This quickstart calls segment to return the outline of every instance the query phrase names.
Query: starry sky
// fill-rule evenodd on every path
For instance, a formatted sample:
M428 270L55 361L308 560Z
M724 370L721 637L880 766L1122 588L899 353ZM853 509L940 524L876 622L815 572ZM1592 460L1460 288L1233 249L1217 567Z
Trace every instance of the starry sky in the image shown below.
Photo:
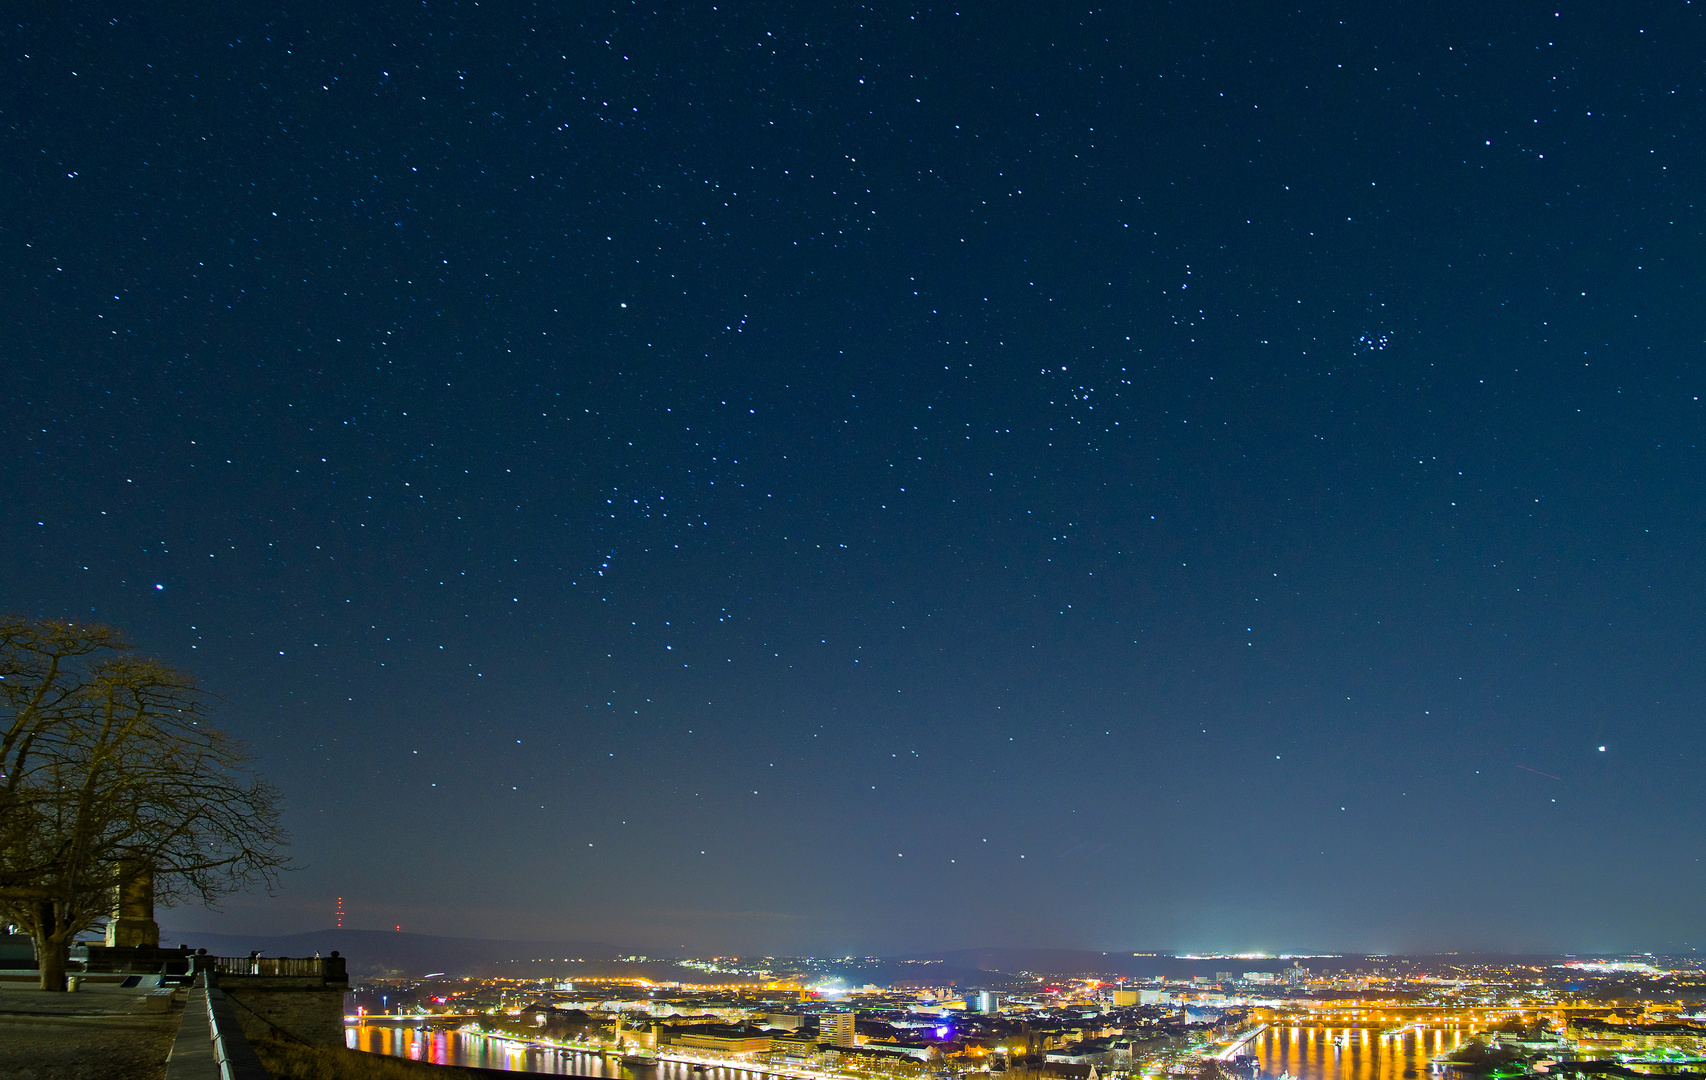
M409 7L44 4L0 26L0 372L0 609L123 626L143 649L194 671L285 796L297 870L277 893L166 914L169 928L285 933L329 926L340 895L352 926L471 936L591 939L657 952L884 953L994 945L1150 950L1685 949L1699 929L1706 475L1700 451L1706 40L1698 4L1160 4L925 7L850 4L512 5L430 1Z

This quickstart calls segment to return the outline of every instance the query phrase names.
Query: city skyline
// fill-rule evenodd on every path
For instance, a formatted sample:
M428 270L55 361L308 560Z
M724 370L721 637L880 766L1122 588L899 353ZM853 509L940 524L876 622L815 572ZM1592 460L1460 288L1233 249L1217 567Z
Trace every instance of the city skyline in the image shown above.
M460 937L589 941L699 955L882 955L1003 946L1210 952L1688 952L1699 932L1706 472L1701 460L1701 15L1687 4L1278 10L1264 5L967 10L725 4L519 13L444 2L396 13L37 11L5 33L8 204L1 210L5 460L0 498L0 613L109 623L219 696L214 722L246 743L282 799L296 864L276 894L160 913L185 932L282 935L346 924Z

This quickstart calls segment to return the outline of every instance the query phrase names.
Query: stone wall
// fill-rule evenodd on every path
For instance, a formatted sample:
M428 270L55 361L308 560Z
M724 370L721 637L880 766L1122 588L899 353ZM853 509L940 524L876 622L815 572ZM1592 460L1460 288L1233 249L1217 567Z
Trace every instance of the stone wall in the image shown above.
M217 984L233 1002L235 1014L246 1036L252 1040L268 1038L295 1038L317 1046L344 1047L344 1005L346 985L328 985L321 980L220 975Z

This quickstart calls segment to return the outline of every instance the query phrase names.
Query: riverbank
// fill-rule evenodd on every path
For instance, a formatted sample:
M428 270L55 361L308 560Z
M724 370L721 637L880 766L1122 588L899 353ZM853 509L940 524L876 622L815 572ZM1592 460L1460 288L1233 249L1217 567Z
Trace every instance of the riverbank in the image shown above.
M351 1049L306 1046L281 1040L258 1040L251 1044L274 1080L513 1080L528 1073L471 1066L437 1064Z

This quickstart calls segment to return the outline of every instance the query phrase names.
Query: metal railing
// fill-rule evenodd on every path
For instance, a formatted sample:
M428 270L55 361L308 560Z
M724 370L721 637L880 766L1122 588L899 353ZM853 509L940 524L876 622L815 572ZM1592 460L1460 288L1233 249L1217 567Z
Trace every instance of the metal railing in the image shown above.
M166 1061L165 1080L268 1080L268 1074L248 1042L231 1010L231 1003L219 989L208 986L204 974L192 988L171 1050Z
M280 957L219 957L207 956L198 958L198 966L206 966L219 975L230 975L319 977L344 974L343 957L320 957L302 958Z
M214 987L205 990L212 1055L219 1072L220 1080L268 1080L269 1076L245 1036L222 992Z

